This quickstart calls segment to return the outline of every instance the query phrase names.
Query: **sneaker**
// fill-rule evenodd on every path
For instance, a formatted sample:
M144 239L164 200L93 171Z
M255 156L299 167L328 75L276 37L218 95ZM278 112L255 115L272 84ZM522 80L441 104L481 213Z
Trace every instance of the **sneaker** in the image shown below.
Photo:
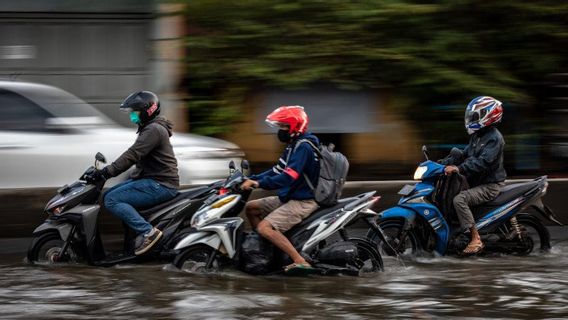
M149 233L142 236L142 241L140 241L141 243L136 246L135 251L135 255L139 255L143 254L152 248L158 241L162 236L162 232L158 229L157 228L153 228Z

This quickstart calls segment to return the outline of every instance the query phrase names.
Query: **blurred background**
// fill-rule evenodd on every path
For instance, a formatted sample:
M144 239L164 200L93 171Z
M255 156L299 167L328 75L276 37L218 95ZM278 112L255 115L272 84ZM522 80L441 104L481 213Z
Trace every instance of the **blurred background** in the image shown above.
M161 97L163 113L174 122L178 139L174 145L186 185L202 183L224 177L228 160L249 159L255 172L271 167L283 147L263 119L278 105L303 105L310 117L310 129L325 142L332 142L351 160L350 179L363 181L409 179L421 158L420 145L428 145L434 158L442 158L453 146L462 147L469 141L462 122L466 104L477 95L490 95L504 102L505 114L500 128L506 139L505 166L510 178L530 178L545 174L558 178L568 178L568 4L559 1L515 0L404 1L396 0L354 2L333 0L321 1L244 0L240 1L64 0L36 1L0 1L0 192L5 200L0 216L25 211L40 219L44 203L61 184L73 182L92 162L95 151L102 151L111 162L133 142L135 129L117 106L131 92L142 89L154 91ZM21 214L7 229L28 231L29 215Z

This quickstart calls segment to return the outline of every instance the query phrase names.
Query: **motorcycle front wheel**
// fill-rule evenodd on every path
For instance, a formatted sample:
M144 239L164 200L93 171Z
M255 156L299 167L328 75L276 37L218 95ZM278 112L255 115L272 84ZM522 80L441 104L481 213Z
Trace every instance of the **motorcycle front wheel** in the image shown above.
M404 221L399 219L381 221L378 225L383 231L389 243L382 241L379 235L373 230L369 229L367 236L367 239L375 245L381 256L396 256L397 254L402 257L409 257L417 255L419 251L418 237L416 235L413 230L408 230L404 233Z
M187 248L176 256L173 262L173 265L180 270L192 273L203 273L220 271L219 262L217 255L217 251L209 246L203 245L197 245Z
M48 232L33 238L28 251L27 258L29 263L36 264L53 264L71 262L77 262L77 257L71 246L68 247L64 255L60 257L64 244L64 242L58 233L54 232Z

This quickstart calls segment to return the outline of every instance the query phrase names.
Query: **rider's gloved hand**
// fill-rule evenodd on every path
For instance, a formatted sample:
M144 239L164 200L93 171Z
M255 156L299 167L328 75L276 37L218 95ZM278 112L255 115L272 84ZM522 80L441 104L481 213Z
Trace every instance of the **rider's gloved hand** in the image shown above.
M90 174L85 178L87 178L87 182L94 183L101 181L106 181L109 177L110 179L110 175L107 168L106 167L100 170L95 170Z

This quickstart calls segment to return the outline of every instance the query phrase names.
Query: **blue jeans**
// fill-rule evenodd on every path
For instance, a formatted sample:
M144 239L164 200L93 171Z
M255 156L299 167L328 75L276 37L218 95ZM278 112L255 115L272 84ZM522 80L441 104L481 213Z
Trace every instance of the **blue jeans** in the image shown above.
M137 209L144 209L152 207L169 200L175 197L177 193L176 189L169 188L162 185L152 179L142 179L134 180L130 179L109 189L104 196L104 204L108 211L119 218L124 222L138 234L145 234L151 231L153 227L138 213Z

